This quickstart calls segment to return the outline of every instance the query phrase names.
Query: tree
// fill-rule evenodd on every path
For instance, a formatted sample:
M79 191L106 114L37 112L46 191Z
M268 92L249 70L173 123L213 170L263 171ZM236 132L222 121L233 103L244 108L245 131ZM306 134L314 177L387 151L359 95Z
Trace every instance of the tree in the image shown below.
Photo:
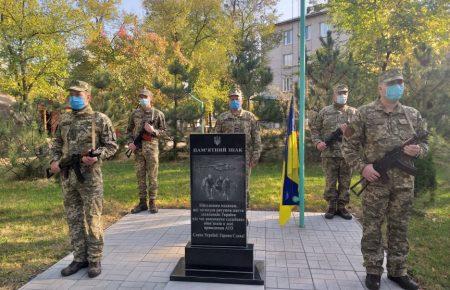
M273 80L273 76L271 70L266 65L263 54L255 43L255 39L248 39L243 41L240 48L233 61L231 69L231 76L233 80L242 90L245 102L244 104L244 108L249 109L250 103L250 98L256 94L262 93Z
M137 18L126 14L121 21L119 29L110 36L106 35L101 28L87 38L84 46L71 51L71 74L68 81L78 79L87 81L95 86L93 104L96 109L109 114L115 126L120 129L124 129L128 118L127 114L137 105L136 93L144 87L151 88L156 75L162 80L169 76L165 70L167 42L153 32L148 31L138 23ZM155 93L155 102L165 104L161 102L161 96Z
M83 27L83 22L79 22L76 16L79 11L73 1L57 0L20 0L1 0L0 5L0 85L6 92L19 97L24 101L37 96L50 98L62 92L63 80L68 76L67 65L68 65L66 47L70 37Z
M335 41L332 36L332 32L328 31L326 38L320 38L321 43L321 47L314 52L316 53L307 58L307 71L309 91L307 102L307 109L317 111L327 105L332 104L333 88L337 83L345 83L349 88L349 102L353 105L360 105L367 101L369 95L365 93L371 89L376 93L376 83L373 81L377 79L369 72L356 65L351 52L342 52L340 47L337 46Z
M406 88L406 92L404 98L404 102L418 109L427 121L429 126L435 127L438 133L448 137L450 136L449 124L450 100L450 84L448 81L450 77L450 55L442 60L438 58L431 47L425 44L423 44L414 49L414 58L406 62L403 68L403 72Z
M11 117L4 121L0 122L0 146L8 161L2 169L2 175L16 179L21 179L42 178L45 174L45 168L49 166L48 153L49 145L47 132L39 125L40 113L38 106L38 99L31 102L19 101L13 105Z
M388 1L376 0L370 1L362 0L330 0L328 4L333 23L338 30L349 34L348 49L352 52L356 62L360 64L365 68L376 73L383 71L391 67L400 66L406 60L411 59L414 49L422 43L426 43L435 49L437 53L443 54L449 45L448 30L450 23L450 18L448 14L448 1L440 0L413 1L407 0Z
M170 132L173 137L173 149L176 157L176 151L177 145L183 135L178 126L179 116L179 103L188 96L188 95L192 90L192 86L195 82L196 74L196 69L190 70L189 69L188 65L181 63L179 59L175 59L169 66L168 68L171 78L169 82L164 83L157 79L154 81L154 87L170 98L173 102L173 109L169 111L168 118L172 127Z
M191 69L195 68L196 72L195 83L191 84L193 94L205 102L206 112L212 112L215 98L225 98L227 89L227 77L229 61L228 52L232 37L229 30L231 24L222 9L222 2L218 0L194 0L190 1L166 0L145 0L144 5L147 12L146 25L148 29L155 32L168 42L170 47L174 48L167 57L170 64L177 58L183 63L187 64Z
M230 72L233 82L239 85L243 93L245 100L244 108L249 108L249 101L251 97L264 91L271 82L273 78L272 74L267 64L266 53L278 43L279 39L279 35L275 34L275 23L277 19L275 7L277 1L271 0L226 0L224 6L229 18L233 24L233 40L234 49L229 51L232 55Z

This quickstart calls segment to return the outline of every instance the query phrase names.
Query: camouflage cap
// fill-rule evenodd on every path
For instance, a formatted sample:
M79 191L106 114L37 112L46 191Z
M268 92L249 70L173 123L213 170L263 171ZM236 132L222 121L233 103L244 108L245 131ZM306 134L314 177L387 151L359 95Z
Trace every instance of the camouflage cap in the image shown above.
M339 92L344 91L348 92L349 90L347 85L343 84L338 84L333 87L334 92Z
M388 70L381 73L378 78L378 84L385 83L395 80L403 80L403 77L401 69L396 68L394 69Z
M240 89L236 87L234 88L233 88L229 91L228 95L229 97L232 96L237 96L242 97L242 93Z
M153 97L153 95L151 91L145 88L141 90L140 89L138 96L144 95L145 96L149 97Z
M91 93L91 87L87 82L76 80L69 88L69 90L81 92L86 92Z

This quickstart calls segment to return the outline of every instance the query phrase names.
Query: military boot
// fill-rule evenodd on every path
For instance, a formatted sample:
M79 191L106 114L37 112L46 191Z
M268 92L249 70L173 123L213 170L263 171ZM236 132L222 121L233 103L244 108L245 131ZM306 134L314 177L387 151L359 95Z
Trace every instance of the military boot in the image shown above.
M88 274L89 278L93 278L101 274L101 263L99 262L89 262Z
M370 290L379 290L380 288L380 284L381 276L379 275L371 274L367 274L366 276L365 283L366 287Z
M416 283L408 276L407 275L399 277L395 277L388 275L388 279L389 279L399 285L401 288L409 290L415 290L419 289L419 287L417 283Z
M87 261L83 262L79 262L73 261L69 265L61 270L61 275L65 277L65 276L69 276L74 274L78 272L80 269L88 267L88 263Z
M156 200L154 199L150 199L149 206L149 212L152 214L156 214L158 211L158 209L156 205Z
M349 213L344 204L339 204L338 209L336 213L338 215L344 219L349 220L353 219L352 218L352 215Z
M336 201L332 200L333 201L329 201L329 204L327 212L325 214L325 218L330 219L332 219L336 213L337 210L336 205Z
M138 213L142 211L146 211L148 208L146 199L140 199L140 200L139 204L134 207L131 211L132 214L134 214Z

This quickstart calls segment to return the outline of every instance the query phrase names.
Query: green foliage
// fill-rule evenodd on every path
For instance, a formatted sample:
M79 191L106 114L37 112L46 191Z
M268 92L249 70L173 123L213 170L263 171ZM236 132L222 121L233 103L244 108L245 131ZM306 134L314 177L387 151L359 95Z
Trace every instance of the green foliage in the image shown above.
M450 24L447 1L411 1L405 0L393 1L331 0L328 5L333 24L338 32L349 34L349 38L343 55L333 48L330 41L322 42L322 47L309 63L308 76L313 80L310 85L310 96L306 102L310 109L320 108L330 102L331 84L337 81L343 81L349 85L349 104L357 107L378 98L377 85L377 76L380 72L393 67L403 67L406 91L401 103L417 108L427 120L430 126L438 128L438 133L449 136L450 86L448 81L450 72L448 50L449 45L448 30ZM329 99L323 103L324 94Z
M332 31L328 31L326 38L320 38L321 46L312 56L308 57L307 74L310 80L309 85L309 92L307 100L307 109L318 111L325 106L332 103L333 91L333 87L339 83L345 83L349 88L349 104L357 107L370 100L373 94L367 94L368 91L376 92L376 76L355 63L352 53L342 53L332 35Z
M284 143L285 135L286 133L284 129L266 129L262 128L261 131L261 139L263 146L263 148L260 159L260 162L276 162L281 164L284 157L285 144Z
M45 0L41 1L35 0L1 0L0 8L0 86L3 91L19 97L24 101L37 96L44 96L48 98L53 98L62 92L63 79L68 76L67 67L68 63L66 46L70 37L74 36L83 25L83 20L79 21L79 11L73 1L57 0Z
M176 150L178 142L183 138L183 133L180 129L179 122L180 120L179 103L185 100L189 95L192 90L192 87L195 81L198 71L195 69L189 69L189 65L182 64L178 58L175 58L168 66L168 71L171 77L170 77L168 82L162 82L157 79L155 79L153 86L164 94L173 104L173 108L168 113L166 117L170 126L170 135L173 136L173 149ZM186 116L185 111L184 114Z
M147 12L145 27L155 32L167 41L171 49L168 53L167 65L177 59L182 63L196 70L195 79L189 81L193 94L205 103L205 111L209 113L213 111L213 103L216 98L226 98L227 86L226 82L228 70L230 45L233 34L229 32L232 22L226 16L222 9L222 0L195 0L189 1L167 0L146 0L143 5ZM168 70L167 66L164 70Z
M39 117L36 103L31 103L19 102L14 105L13 115L7 120L0 123L0 144L3 149L2 155L6 158L3 174L14 179L32 179L37 177L41 178L45 176L45 170L49 163L48 155L49 143L46 132L42 131L39 125Z
M253 101L253 109L254 113L258 116L259 120L269 122L284 123L285 119L285 115L281 104L278 99L266 99L260 98L257 100Z
M427 190L432 191L436 190L437 186L436 171L435 165L433 161L433 155L431 151L424 159L419 159L415 161L415 166L418 172L415 178L415 186L414 188L416 193L422 193Z
M450 55L441 61L432 48L426 44L422 44L414 50L414 58L404 63L403 72L406 86L405 103L418 109L427 121L430 127L436 128L436 132L450 138L450 82L448 81L450 77Z
M275 8L276 1L270 0L251 0L247 1L229 0L224 3L225 9L233 23L234 31L233 42L236 48L231 53L230 75L233 83L238 84L244 94L244 108L248 110L250 106L250 98L265 91L274 78L270 69L267 65L267 52L278 44L281 36L275 33L275 23L277 19Z
M146 31L137 21L136 17L125 16L119 19L121 22L119 30L109 37L103 32L102 25L98 24L99 28L88 35L84 45L77 49L72 50L70 55L71 67L70 76L67 83L76 79L87 81L94 86L92 103L95 109L105 113L111 118L116 129L122 134L125 130L129 114L137 105L137 92L144 87L151 88L156 74L163 81L167 74L164 70L167 42L154 33ZM161 96L155 91L154 103L161 104ZM101 14L101 10L96 12Z
M399 66L406 60L411 59L414 49L422 43L426 43L442 55L449 46L448 29L450 25L450 19L448 13L448 1L411 1L407 0L387 1L341 0L331 0L328 5L332 20L337 29L349 34L348 47L357 62L367 69L376 73L386 70L387 68Z
M238 84L242 91L245 99L244 108L249 109L250 98L255 94L262 93L273 80L273 76L271 70L266 64L258 47L256 40L252 39L253 40L246 40L242 45L241 49L237 54L231 68L231 76L236 84Z
M305 142L305 160L308 162L312 162L314 163L319 162L321 161L320 152L316 149L315 145L311 142ZM309 130L305 130L305 140L311 140L311 131Z

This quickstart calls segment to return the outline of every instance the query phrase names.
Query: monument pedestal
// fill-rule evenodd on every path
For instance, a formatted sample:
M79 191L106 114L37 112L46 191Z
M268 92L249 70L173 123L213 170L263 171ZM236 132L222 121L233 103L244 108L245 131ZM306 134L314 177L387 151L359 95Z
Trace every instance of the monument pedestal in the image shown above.
M264 265L262 261L254 261L253 250L253 244L247 244L247 247L228 247L206 246L194 246L189 242L185 249L185 257L181 258L177 264L170 277L171 281L213 282L222 283L256 285L264 285L263 269Z
M255 261L253 244L247 244L246 209L246 167L245 134L191 134L190 139L191 193L191 241L185 246L185 257L181 258L170 276L171 281L209 282L256 285L264 285L263 275L264 271L262 261Z

